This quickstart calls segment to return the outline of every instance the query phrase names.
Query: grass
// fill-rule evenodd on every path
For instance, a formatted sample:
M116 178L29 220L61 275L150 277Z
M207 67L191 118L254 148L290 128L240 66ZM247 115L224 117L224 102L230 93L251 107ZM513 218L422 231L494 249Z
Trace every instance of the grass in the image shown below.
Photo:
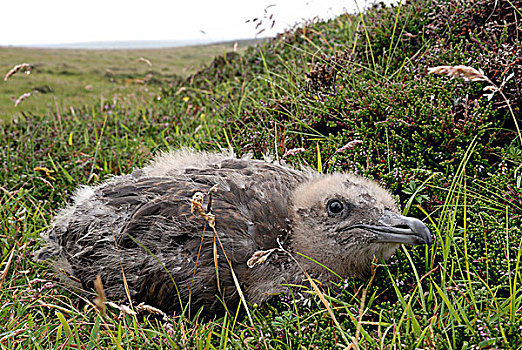
M113 103L113 100L144 102L158 96L161 88L178 77L185 77L197 71L204 64L208 64L213 57L233 49L234 42L219 44L162 49L124 50L39 49L6 47L0 47L0 69L6 72L15 65L26 62L32 65L31 75L19 74L11 77L8 83L3 80L0 84L0 115L4 121L20 116L21 112L28 114L59 110L63 113L68 113L71 108L80 108L87 105ZM40 92L23 102L24 108L15 108L14 101L22 94L35 91ZM243 51L247 43L239 42L239 52ZM151 61L152 66L138 60L142 57ZM147 74L152 74L152 78L145 82Z
M474 6L453 6L451 1L434 2L421 0L390 8L374 8L361 16L343 16L327 22L309 23L240 54L223 54L188 79L176 79L155 94L162 99L133 99L105 107L83 100L72 109L63 108L58 116L53 105L41 113L29 113L29 99L20 105L26 116L8 120L0 131L0 285L0 346L15 349L36 348L195 348L200 349L253 348L452 349L522 349L522 314L521 251L522 190L519 185L522 153L513 117L521 113L517 83L521 73L516 54L506 53L503 47L521 47L509 21L521 6L504 1L495 2L494 10L487 1L474 2ZM105 317L97 312L91 299L79 296L76 290L64 287L49 268L33 261L32 254L41 244L36 237L48 227L53 215L80 183L89 184L142 166L159 150L189 146L204 149L232 148L239 153L252 152L256 157L266 152L294 164L306 164L322 171L349 170L371 176L392 189L406 212L425 220L435 236L433 247L403 247L387 262L376 262L375 276L369 282L351 278L335 281L339 287L330 289L303 288L302 293L312 295L308 302L295 295L281 296L269 305L251 306L252 323L245 315L232 313L216 320L188 319L179 314L163 317L144 310L136 314L108 305ZM498 93L489 101L481 83L426 74L429 67L465 64L484 71L511 103L511 111ZM147 69L146 63L136 64L137 58L120 67L124 71L136 65L140 77ZM501 28L483 23L503 17L507 24ZM29 82L37 75L14 77Z

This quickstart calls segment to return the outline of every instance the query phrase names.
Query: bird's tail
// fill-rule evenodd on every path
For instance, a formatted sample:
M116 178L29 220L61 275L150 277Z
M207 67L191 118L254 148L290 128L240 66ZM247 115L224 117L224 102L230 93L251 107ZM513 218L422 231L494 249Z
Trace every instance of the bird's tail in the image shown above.
M55 237L53 227L43 233L40 238L45 242L42 248L35 252L34 257L37 262L48 262L56 260L62 256L62 250L58 243L52 238Z
M34 260L39 263L51 266L56 273L56 276L63 282L69 286L74 287L81 291L82 286L79 280L74 277L74 271L71 265L67 259L61 247L56 240L54 229L52 228L42 234L42 239L45 241L44 246L34 253Z
M48 262L49 260L53 260L59 258L61 254L57 250L56 248L51 246L47 245L35 252L35 260L38 262Z

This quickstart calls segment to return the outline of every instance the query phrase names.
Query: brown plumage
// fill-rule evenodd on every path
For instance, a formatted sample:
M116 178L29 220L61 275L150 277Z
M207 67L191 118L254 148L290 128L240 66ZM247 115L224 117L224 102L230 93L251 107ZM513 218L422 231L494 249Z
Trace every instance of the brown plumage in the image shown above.
M225 254L228 258L248 302L261 304L272 295L286 290L281 284L303 283L303 271L289 255L293 256L309 274L323 282L328 282L333 276L323 267L296 254L301 253L323 264L342 276L367 276L374 257L388 259L400 244L431 244L430 232L421 221L399 215L395 202L389 193L374 182L356 175L339 173L324 175L311 170L299 171L285 166L245 158L239 159L227 153L207 153L184 149L161 155L148 166L131 174L114 177L96 186L79 188L71 204L60 211L46 235L47 245L39 254L41 259L54 258L56 266L64 267L88 289L92 289L94 280L100 275L107 294L113 298L125 299L124 275L133 300L156 306L167 312L177 311L188 302L190 292L192 310L202 307L207 315L223 312L223 302L234 311L240 299ZM215 241L213 230L199 213L191 211L191 199L196 192L206 193L213 188L212 194L206 196L204 204L215 216L215 229L220 239ZM264 252L267 261L246 265L256 252Z

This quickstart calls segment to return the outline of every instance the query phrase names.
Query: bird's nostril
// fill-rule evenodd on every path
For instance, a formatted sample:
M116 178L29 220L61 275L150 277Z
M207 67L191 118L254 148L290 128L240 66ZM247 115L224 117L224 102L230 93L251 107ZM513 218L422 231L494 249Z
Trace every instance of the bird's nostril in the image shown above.
M393 226L399 229L403 229L407 230L410 229L410 226L409 226L405 224L401 224L399 225L398 225Z

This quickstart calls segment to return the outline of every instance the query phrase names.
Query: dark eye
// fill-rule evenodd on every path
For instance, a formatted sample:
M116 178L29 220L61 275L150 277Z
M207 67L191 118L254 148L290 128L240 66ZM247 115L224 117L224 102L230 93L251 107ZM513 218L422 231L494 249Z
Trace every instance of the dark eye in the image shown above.
M339 200L335 199L332 199L328 201L327 206L328 213L334 215L341 213L343 211L344 207L343 203Z

